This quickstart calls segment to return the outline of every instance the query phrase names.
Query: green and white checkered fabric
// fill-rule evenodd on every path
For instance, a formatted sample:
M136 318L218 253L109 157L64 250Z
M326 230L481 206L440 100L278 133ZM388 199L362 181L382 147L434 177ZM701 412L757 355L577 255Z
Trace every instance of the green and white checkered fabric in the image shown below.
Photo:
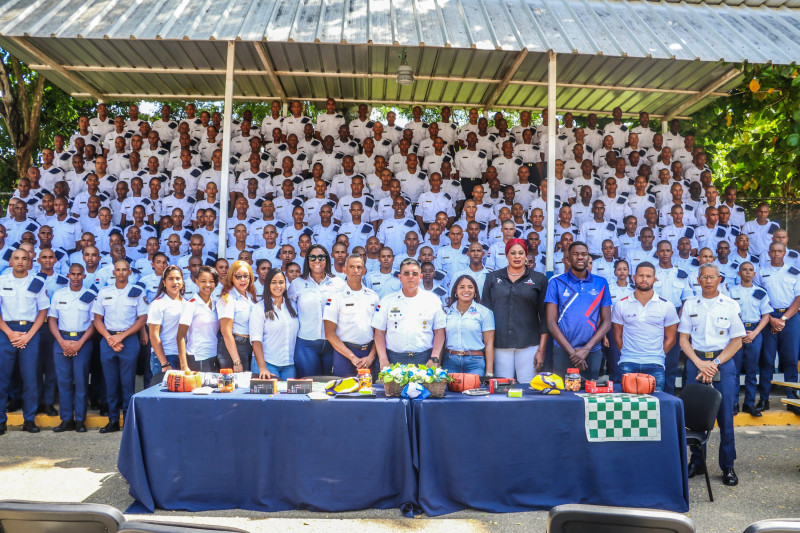
M661 441L660 414L660 404L657 397L649 395L637 395L621 393L605 394L588 394L580 393L584 401L586 434L588 442L633 441Z

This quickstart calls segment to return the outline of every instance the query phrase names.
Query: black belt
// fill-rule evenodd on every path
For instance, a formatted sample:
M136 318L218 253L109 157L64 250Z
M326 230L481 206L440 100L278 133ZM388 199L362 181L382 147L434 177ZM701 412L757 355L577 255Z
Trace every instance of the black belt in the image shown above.
M757 323L747 322L743 322L745 328L754 328L759 324Z
M70 338L78 337L78 338L82 337L85 332L86 331L80 332L73 332L69 331L59 330L60 334L64 337L72 337Z
M397 355L402 356L406 356L411 358L424 355L428 356L432 355L432 349L430 349L418 352L399 351L389 350L387 347L387 353L390 352Z
M354 343L344 342L343 343L346 347L352 350L366 351L371 349L372 345L373 345L373 341L368 342L370 343L364 344L358 344Z
M29 321L21 320L19 321L6 321L7 324L10 325L20 326L31 325L33 324L33 321Z
M125 332L123 331L117 331L107 330L110 335L115 335L120 334Z
M469 180L480 180L483 178L479 177L474 177L476 178L468 177L460 177L459 179L460 181Z
M784 313L789 309L787 308L782 308L780 309L773 309L773 312L776 313Z
M716 350L718 351L705 352L699 351L695 351L696 354L700 357L706 359L713 359L719 356L722 352L722 350Z

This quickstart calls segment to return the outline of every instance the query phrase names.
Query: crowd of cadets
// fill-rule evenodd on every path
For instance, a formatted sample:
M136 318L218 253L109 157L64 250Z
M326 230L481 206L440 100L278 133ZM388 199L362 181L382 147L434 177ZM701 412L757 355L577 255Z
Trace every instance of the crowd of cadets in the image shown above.
M43 149L41 162L20 179L0 228L0 269L12 280L16 249L29 250L30 286L3 285L2 318L9 324L10 295L53 294L70 285L71 264L83 267L79 299L89 301L116 282L116 261L129 263L129 282L141 288L144 306L153 301L166 265L178 265L184 274L186 300L196 296L198 270L203 265L215 267L224 281L228 264L241 259L253 265L259 297L270 266L284 270L288 284L298 277L308 248L319 243L332 253L332 274L343 278L347 254L361 254L365 260L364 284L383 297L400 288L396 269L407 256L421 261L423 286L447 303L451 281L468 272L481 284L490 271L506 267L505 244L514 237L527 240L530 268L545 272L547 132L551 125L545 108L541 125L533 125L530 111L520 112L520 124L510 128L501 111L490 121L471 108L466 124L452 123L450 109L443 106L439 122L423 123L421 107L413 108L413 119L401 128L390 111L385 122L370 119L370 108L360 104L357 117L348 123L332 99L315 121L304 115L301 102L292 102L289 116L282 116L280 103L273 102L270 114L257 123L249 111L232 123L229 174L222 177L221 114L185 106L185 118L176 121L168 104L152 124L140 119L137 105L130 106L128 117L110 117L102 103L95 118L80 117L75 134L54 136L54 148ZM769 405L769 385L777 349L788 380L796 379L799 336L794 307L800 255L787 247L787 233L769 218L769 206L759 205L752 220L738 203L736 186L717 189L703 148L672 119L665 134L650 129L648 113L642 112L635 128L624 125L619 107L602 130L594 114L588 115L586 128L577 126L570 112L556 126L555 195L555 275L565 272L564 251L572 241L585 241L593 258L592 273L606 278L614 302L630 293L630 278L641 261L656 264L656 292L680 310L686 300L699 294L698 266L713 261L725 278L720 290L740 302L744 321L756 332L739 365L747 372L748 394L744 407L755 414ZM39 380L38 398L26 403L53 415L55 381L51 341L41 343L39 367L27 373ZM19 360L14 369L0 368L0 395L9 390L9 410L19 409L22 398ZM667 359L667 391L673 391L680 349L676 345ZM99 390L100 372L94 367L90 394L92 407L107 408ZM219 217L227 216L227 247L223 257L217 257ZM220 180L228 180L229 213L220 213ZM755 405L756 376L760 371L760 401ZM7 331L1 335L5 347L13 347Z

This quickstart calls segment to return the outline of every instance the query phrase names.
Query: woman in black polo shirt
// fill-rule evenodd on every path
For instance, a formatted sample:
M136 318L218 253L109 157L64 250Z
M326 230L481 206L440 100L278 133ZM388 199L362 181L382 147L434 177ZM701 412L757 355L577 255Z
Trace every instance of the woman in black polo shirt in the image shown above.
M548 281L544 275L527 267L526 262L528 251L527 243L521 239L510 239L505 248L508 266L487 274L482 293L482 303L493 311L495 319L495 372L498 377L515 378L522 383L530 382L536 371L544 363L544 352L547 340L547 334L545 322L545 295Z

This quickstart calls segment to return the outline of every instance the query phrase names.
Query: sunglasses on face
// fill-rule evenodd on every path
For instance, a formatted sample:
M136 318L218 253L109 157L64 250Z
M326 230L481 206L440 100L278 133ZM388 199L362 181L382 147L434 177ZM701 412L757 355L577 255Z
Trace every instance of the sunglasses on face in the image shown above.
M327 260L326 256L323 254L316 255L314 254L309 254L308 256L309 262L315 262L320 261L318 262L323 262Z

